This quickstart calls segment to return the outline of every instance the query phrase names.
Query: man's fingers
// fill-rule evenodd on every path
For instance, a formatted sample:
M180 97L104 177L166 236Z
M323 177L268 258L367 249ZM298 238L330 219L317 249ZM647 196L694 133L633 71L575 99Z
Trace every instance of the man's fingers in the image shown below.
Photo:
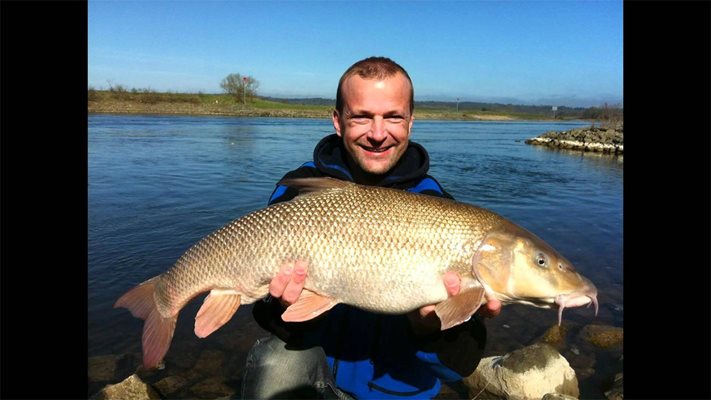
M277 298L282 297L283 293L291 279L294 267L294 262L287 262L282 265L280 270L277 274L271 281L269 287L269 291L270 295Z
M444 275L443 279L447 290L448 296L454 296L458 294L460 290L460 277L456 272L452 271L447 271Z
M501 310L501 302L497 299L492 297L487 299L486 308L487 308L488 316L493 317L494 317L500 314Z
M291 281L287 285L282 294L281 297L284 302L288 304L292 304L297 301L303 290L305 282L306 276L306 270L305 263L301 262L297 262L294 267L293 272L291 275Z
M483 307L479 309L478 314L483 317L490 318L495 317L500 314L502 304L499 300L492 296L486 295L487 302Z
M425 318L426 317L435 310L435 305L429 305L427 306L421 307L419 310L419 314L421 318Z

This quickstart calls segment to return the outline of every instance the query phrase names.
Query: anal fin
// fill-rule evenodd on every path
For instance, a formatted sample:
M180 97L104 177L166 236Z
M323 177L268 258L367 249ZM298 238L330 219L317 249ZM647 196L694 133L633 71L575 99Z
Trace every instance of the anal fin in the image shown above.
M445 330L467 321L478 309L481 306L485 290L483 287L479 286L462 290L459 294L455 295L436 305L435 312L441 322L441 329Z
M230 320L240 305L241 296L235 290L213 289L205 299L195 318L194 332L198 337L203 338L208 336Z
M317 294L309 290L304 289L296 302L287 308L282 315L282 319L287 322L300 322L310 320L329 310L339 303L331 298Z

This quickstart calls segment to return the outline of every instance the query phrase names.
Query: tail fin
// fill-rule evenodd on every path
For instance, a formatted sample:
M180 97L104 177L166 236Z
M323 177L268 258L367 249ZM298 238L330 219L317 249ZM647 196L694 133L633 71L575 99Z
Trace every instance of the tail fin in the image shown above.
M153 296L158 277L154 277L132 289L119 298L114 305L114 308L119 307L127 308L133 316L145 320L142 337L143 359L143 366L147 369L155 367L159 364L167 352L170 346L175 328L177 318L177 314L171 317L165 318L161 315L156 306Z

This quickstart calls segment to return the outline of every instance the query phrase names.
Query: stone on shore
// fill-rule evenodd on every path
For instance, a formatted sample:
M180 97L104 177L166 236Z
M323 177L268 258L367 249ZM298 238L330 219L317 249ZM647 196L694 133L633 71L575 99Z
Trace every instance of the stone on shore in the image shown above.
M580 395L576 374L566 359L551 345L544 343L537 343L500 356L490 357L482 359L475 372L464 380L464 384L469 387L469 393L472 398L483 399L539 400L548 394L550 398L555 393L576 398Z
M599 325L591 324L586 326L581 330L580 335L582 339L600 348L607 349L621 346L623 342L623 328L615 327L604 325Z
M623 154L623 126L621 123L614 127L597 128L595 127L577 128L567 131L560 132L554 131L547 132L537 137L525 140L526 144L547 146L552 148L576 150L615 154Z
M623 389L623 373L621 372L615 375L613 385L611 389L605 392L606 399L611 400L624 400Z
M145 383L135 374L133 374L121 382L112 385L108 385L91 397L90 400L132 400L161 399L160 395L149 385Z

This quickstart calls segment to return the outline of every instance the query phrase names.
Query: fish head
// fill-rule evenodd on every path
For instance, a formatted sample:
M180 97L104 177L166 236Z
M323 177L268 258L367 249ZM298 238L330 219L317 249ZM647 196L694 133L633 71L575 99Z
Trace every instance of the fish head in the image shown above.
M479 245L473 259L472 273L488 291L504 303L521 303L546 308L558 308L559 326L562 319L563 308L594 304L596 316L598 310L597 289L591 281L577 272L573 264L540 238L523 228L503 219L501 224L487 234Z

